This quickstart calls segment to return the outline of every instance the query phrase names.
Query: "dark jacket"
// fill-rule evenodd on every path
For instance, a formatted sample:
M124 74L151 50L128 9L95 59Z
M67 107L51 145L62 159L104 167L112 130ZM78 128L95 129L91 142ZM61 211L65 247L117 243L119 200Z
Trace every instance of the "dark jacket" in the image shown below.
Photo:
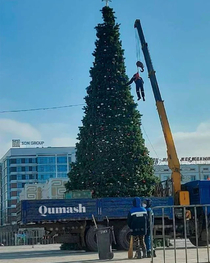
M146 235L147 231L147 222L148 218L147 211L144 207L141 206L141 202L140 198L136 197L133 201L133 206L129 212L128 214L127 223L131 230L131 234L135 236L138 235Z
M125 84L128 85L132 84L133 80L135 82L137 86L142 87L143 87L144 82L142 78L140 77L138 73L134 74L133 76L128 83Z
M152 228L153 228L154 222L154 214L151 208L152 207L146 207L148 217L147 226L147 234L151 235L150 234L150 227L152 224ZM151 223L150 225L150 219L152 219Z

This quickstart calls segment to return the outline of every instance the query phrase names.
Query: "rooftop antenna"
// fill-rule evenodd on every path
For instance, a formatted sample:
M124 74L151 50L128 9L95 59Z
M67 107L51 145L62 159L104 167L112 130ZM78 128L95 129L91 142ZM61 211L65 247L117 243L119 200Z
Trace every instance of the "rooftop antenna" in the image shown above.
M101 1L106 1L106 6L109 6L109 2L113 1L111 0L103 0Z

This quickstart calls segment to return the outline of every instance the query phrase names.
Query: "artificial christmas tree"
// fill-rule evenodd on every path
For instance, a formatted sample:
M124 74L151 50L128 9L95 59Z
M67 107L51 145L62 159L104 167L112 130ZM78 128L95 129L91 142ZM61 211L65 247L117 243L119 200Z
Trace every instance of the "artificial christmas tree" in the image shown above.
M69 181L66 186L68 190L81 190L88 189L93 191L93 197L138 196L149 196L157 179L153 173L153 164L152 160L149 156L140 128L140 114L137 109L130 92L130 87L125 85L128 80L125 71L123 52L119 36L119 25L115 23L114 13L112 8L107 6L102 9L104 23L98 25L96 28L97 33L96 48L93 54L95 58L93 66L90 70L90 75L92 79L87 89L86 104L84 108L85 114L79 131L78 138L79 142L76 145L76 162L72 164L72 168L69 174Z

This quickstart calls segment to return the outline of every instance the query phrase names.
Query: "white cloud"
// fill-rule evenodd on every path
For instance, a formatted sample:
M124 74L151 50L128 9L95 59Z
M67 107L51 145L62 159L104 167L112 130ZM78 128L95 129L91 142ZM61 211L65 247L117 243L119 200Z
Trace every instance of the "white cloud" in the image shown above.
M175 145L179 158L187 156L191 157L195 157L199 156L202 157L206 157L210 156L210 121L200 123L197 127L195 131L189 132L178 132L173 134ZM162 137L163 138L158 138L153 144L153 148L154 148L159 158L166 157L167 155L166 150L166 146L164 138ZM152 148L149 144L147 146L150 151L150 155L153 157L157 157Z
M13 135L18 137L19 138L32 139L37 139L37 140L41 138L41 135L38 130L33 127L29 124L27 123L23 123L10 119L0 119L0 134L3 135Z
M0 159L8 151L11 146L12 139L19 139L24 141L29 140L27 141L34 140L41 140L45 141L45 146L75 146L77 133L76 129L72 129L70 125L63 123L51 123L41 124L37 127L33 127L31 124L17 121L10 119L0 119Z
M32 140L39 140L41 139L41 135L39 131L31 125L27 123L20 122L10 119L2 119L4 118L0 119L0 146L1 144L0 151L0 158L8 151L11 146L11 143L12 139Z
M73 125L62 123L51 123L47 124L41 124L40 126L40 130L43 136L45 143L46 146L56 146L67 147L71 146L74 147L76 143L77 131L78 128L76 127L71 126Z

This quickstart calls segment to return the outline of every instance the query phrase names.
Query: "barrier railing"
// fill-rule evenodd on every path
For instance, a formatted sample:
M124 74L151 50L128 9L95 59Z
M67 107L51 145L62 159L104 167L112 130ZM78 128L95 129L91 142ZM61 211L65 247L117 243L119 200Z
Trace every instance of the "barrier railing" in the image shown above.
M161 216L159 219L159 223L154 225L153 222L153 216L151 213L150 218L151 240L154 240L156 238L162 239L163 248L157 249L157 258L154 257L153 252L152 255L151 262L160 262L160 257L163 263L169 263L176 262L174 263L186 262L184 263L195 262L200 263L206 262L210 263L209 247L209 243L210 209L210 205L190 205L186 206L175 206L153 207L152 209L154 213L156 209L162 210ZM172 209L172 220L166 219L166 209ZM172 243L170 247L166 247L166 241L168 238ZM151 250L154 251L154 243L152 242L151 246ZM173 250L173 253L170 251Z
M53 237L49 237L45 235L45 231L42 229L26 229L28 230L10 231L0 231L0 245L9 246L28 245L33 245L31 246L38 244L51 244L55 243Z

